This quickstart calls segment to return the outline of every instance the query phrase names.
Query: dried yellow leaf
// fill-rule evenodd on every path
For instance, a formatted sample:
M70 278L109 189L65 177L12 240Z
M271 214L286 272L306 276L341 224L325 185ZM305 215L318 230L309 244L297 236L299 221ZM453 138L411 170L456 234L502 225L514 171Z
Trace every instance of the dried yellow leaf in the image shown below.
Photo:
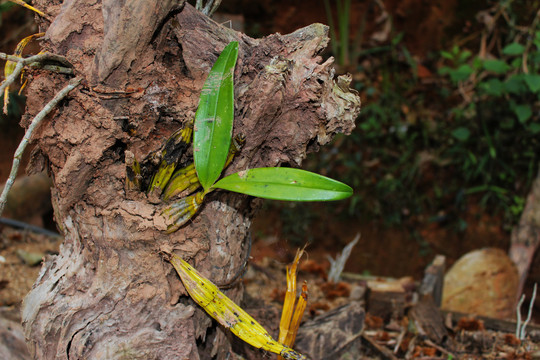
M297 269L301 256L302 257L305 248L302 249L298 249L292 264L286 267L287 291L286 291L280 324L280 331L278 341L286 346L292 346L294 343L301 319L305 310L307 302L307 285L304 281L301 297L296 302L296 291ZM284 356L278 356L278 360L282 360Z
M13 54L14 56L21 57L24 49L29 42L35 38L39 37L44 36L45 33L37 33L26 37L20 41L17 45L15 50ZM14 71L16 67L16 63L8 60L5 64L4 71L4 76L6 80ZM9 86L4 89L4 106L3 110L7 115L7 108L9 100ZM22 80L22 74L21 77Z
M302 291L300 296L298 299L291 321L286 339L283 343L287 346L293 346L300 324L302 318L304 313L307 306L308 290L306 281L305 280L302 286Z
M45 17L45 14L41 11L28 4L21 0L9 0L12 2L22 6L31 10L35 12L40 15Z
M298 263L300 259L304 252L304 249L299 249L296 254L293 263L289 266L286 267L287 289L285 296L284 304L282 312L282 316L280 322L280 328L279 341L284 343L288 333L291 320L294 310L296 298L296 276Z
M230 331L244 341L257 348L279 354L285 359L298 359L305 360L306 357L286 346L274 340L261 325L240 307L219 290L217 286L203 276L194 268L178 256L173 253L169 260L179 275L189 295L211 316L219 323Z

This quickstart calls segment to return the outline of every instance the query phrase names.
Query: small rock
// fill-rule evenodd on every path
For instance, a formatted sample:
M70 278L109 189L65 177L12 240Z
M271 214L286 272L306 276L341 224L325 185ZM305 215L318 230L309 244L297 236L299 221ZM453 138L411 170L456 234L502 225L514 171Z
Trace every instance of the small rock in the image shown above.
M492 248L488 248L470 252L459 259L445 275L442 307L447 310L480 315L496 318L510 318L514 316L516 298L519 280L517 270L512 262L503 250Z

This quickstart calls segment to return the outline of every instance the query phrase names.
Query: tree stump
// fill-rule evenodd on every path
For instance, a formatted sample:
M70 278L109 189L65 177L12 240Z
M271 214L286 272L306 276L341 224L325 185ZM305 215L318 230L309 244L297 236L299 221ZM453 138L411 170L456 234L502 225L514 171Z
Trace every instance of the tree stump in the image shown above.
M47 258L37 281L23 304L23 323L31 354L37 359L224 359L230 349L224 333L187 295L172 267L160 258L160 250L174 251L194 265L206 276L217 283L225 283L238 272L248 249L249 227L258 203L248 196L218 191L207 196L202 210L190 223L171 235L165 234L165 222L160 213L164 205L150 203L144 194L126 195L124 153L129 150L139 159L158 149L171 133L194 116L203 82L221 50L231 41L239 41L239 56L235 74L235 112L234 133L246 134L245 146L226 173L251 168L284 164L299 166L306 154L331 140L335 133L350 133L360 109L360 100L354 91L349 90L346 76L333 81L332 59L322 63L320 54L328 43L327 27L315 24L288 35L275 34L262 39L253 39L216 23L182 1L160 0L137 1L37 0L33 5L47 11L53 21L40 20L41 31L46 31L44 50L64 56L73 64L75 73L84 80L48 117L34 137L34 164L47 165L54 179L53 200L57 222L65 237L60 254ZM65 76L34 70L28 91L27 114L23 120L23 127L68 80ZM241 285L226 291L231 298L239 300L242 294Z

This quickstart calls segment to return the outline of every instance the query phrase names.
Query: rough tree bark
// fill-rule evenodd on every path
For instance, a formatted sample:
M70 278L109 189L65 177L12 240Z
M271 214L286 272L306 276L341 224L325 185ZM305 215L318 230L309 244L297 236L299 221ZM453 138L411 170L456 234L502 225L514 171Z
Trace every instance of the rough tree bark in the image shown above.
M43 164L50 169L54 180L53 199L57 221L66 237L59 255L47 258L39 277L23 306L23 324L31 352L36 359L188 359L226 358L229 349L226 335L189 299L172 267L160 259L159 250L175 251L216 282L225 283L238 271L247 252L249 228L257 203L250 197L217 191L208 196L201 211L188 225L171 235L164 234L165 223L160 215L161 205L149 203L144 195L126 196L123 187L125 175L124 152L128 149L140 159L159 147L172 132L193 116L205 77L222 48L233 39L240 42L239 57L235 77L235 132L247 135L246 145L227 171L282 164L299 165L307 152L329 141L336 132L350 133L360 107L359 97L349 90L345 78L333 81L332 60L323 63L318 55L328 43L327 28L317 23L288 35L275 34L263 39L253 39L213 22L182 1L162 0L64 0L35 0L33 4L49 13L54 22L40 24L45 33L44 50L66 56L83 82L42 125L35 138L34 167ZM25 125L67 80L64 76L35 72L29 89ZM242 293L239 285L226 292L238 301Z
M532 185L526 200L526 204L520 218L519 224L514 227L511 236L511 242L509 252L509 256L516 266L519 274L519 282L518 291L516 295L516 303L523 293L528 274L535 255L540 245L540 169Z

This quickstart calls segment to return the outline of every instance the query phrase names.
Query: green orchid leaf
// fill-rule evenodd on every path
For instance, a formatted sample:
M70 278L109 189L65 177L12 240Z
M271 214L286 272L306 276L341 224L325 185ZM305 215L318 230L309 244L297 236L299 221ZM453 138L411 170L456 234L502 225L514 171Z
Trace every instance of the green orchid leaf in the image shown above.
M352 188L345 184L318 174L313 173L303 170L291 168L255 168L230 175L217 182L213 187L267 199L293 201L324 201L339 200L350 197L353 192Z
M233 85L234 71L238 53L238 42L231 42L224 49L213 66L205 82L201 92L199 105L195 115L194 128L194 162L197 175L201 184L205 190L211 187L219 177L224 167L231 141L234 115L234 89Z

